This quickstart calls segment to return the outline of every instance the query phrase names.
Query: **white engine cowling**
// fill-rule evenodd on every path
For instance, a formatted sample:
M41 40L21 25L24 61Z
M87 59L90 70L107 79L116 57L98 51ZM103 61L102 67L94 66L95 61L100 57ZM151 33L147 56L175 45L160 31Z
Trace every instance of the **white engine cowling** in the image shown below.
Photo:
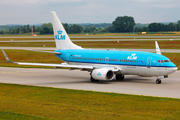
M108 69L94 69L91 74L94 79L97 80L112 80L114 75L113 71Z

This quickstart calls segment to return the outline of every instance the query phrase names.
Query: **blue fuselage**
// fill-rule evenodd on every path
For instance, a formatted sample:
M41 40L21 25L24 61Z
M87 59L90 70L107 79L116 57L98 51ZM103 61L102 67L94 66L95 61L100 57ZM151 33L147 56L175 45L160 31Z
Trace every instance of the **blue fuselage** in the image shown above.
M132 51L124 51L106 50L96 50L78 49L72 49L70 50L55 50L55 52L59 52L62 54L60 55L56 54L56 58L57 57L64 61L71 63L76 63L97 64L119 65L124 66L133 66L150 67L156 67L177 68L175 64L170 61L169 58L165 57L165 56L153 53L146 52Z

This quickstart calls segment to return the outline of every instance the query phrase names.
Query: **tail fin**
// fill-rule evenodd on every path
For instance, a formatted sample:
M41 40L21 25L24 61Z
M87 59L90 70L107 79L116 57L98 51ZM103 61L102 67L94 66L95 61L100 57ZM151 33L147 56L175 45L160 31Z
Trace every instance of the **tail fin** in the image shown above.
M161 56L161 51L157 42L158 41L155 41L156 49L156 54L160 54Z
M79 46L78 46L71 42L71 41L62 24L57 15L55 11L52 11L51 13L53 28L55 40L57 50L58 49L84 49L82 48Z

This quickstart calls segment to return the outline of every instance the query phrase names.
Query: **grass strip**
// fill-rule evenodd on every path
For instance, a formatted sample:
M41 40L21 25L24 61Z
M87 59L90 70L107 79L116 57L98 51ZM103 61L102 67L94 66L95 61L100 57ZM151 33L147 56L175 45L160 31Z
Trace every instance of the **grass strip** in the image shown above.
M1 111L0 114L0 120L51 120L49 119L39 117L26 115L22 114L18 114L11 112L7 112Z
M91 119L101 120L103 119L107 120L111 119L115 120L120 119L134 119L132 120L141 119L145 119L149 120L156 119L167 119L180 120L180 99L163 98L142 96L131 95L111 93L107 93L86 91L74 90L62 89L39 87L25 86L21 85L5 84L0 84L0 114L6 118L10 118L14 116L20 116L20 118L27 118L29 117L33 119L42 119L40 118L51 119L63 120L72 119L84 119L82 120Z
M120 48L135 49L155 49L155 42L153 41L118 41L120 42L114 41L74 41L74 43L84 48L115 48L122 49ZM0 43L0 47L44 47L44 44L47 47L54 47L55 49L55 42L53 41L51 42L4 42ZM180 41L174 40L175 41L160 40L162 41L158 41L158 43L161 49L180 49Z
M23 50L5 50L6 53L11 60L15 62L22 62L39 63L48 63L61 64L63 61L57 58L54 54L50 54L46 53L38 52ZM15 67L32 68L54 68L54 67L38 66L26 66L20 65L9 63L7 63L1 50L0 52L0 66L3 67Z

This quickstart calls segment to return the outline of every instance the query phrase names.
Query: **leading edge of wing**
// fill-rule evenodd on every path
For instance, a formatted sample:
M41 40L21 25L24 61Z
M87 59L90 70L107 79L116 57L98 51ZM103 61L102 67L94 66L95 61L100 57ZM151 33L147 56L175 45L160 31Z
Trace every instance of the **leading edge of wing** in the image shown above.
M41 52L53 54L62 54L60 52L56 52L44 51L35 50L29 49L22 49L25 50L38 52Z
M42 66L47 66L56 67L60 67L64 68L62 67L73 68L86 69L93 69L93 67L92 66L80 65L70 65L65 63L59 64L52 64L38 63L29 63L17 62L13 62L20 65L29 65Z
M72 65L65 63L57 64L53 64L39 63L28 63L18 62L14 62L15 64L22 65L27 65L42 66L56 67L63 68L67 68L82 69L90 70L97 69L103 69L101 68L112 70L113 72L117 72L122 70L118 67L106 66L97 66L83 65Z

